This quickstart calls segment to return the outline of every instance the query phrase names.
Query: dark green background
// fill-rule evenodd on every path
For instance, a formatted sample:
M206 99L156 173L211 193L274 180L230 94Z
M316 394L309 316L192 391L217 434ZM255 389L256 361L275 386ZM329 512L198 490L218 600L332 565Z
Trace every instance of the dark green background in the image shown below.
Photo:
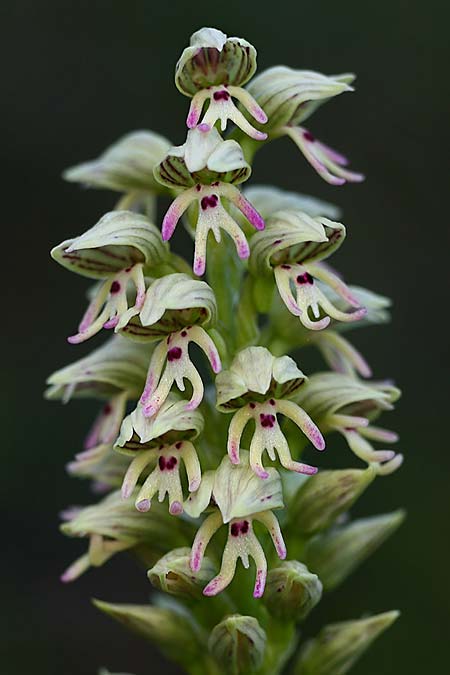
M350 155L353 168L368 173L365 184L334 188L323 183L286 139L258 155L254 179L310 193L342 204L350 236L335 261L350 280L393 297L396 306L392 325L354 333L357 344L367 355L378 377L392 376L404 389L404 397L386 424L400 431L407 463L397 475L376 482L358 506L357 513L370 514L406 505L410 516L400 532L317 610L312 621L345 619L392 608L402 608L402 618L354 669L354 675L445 673L448 647L449 592L448 575L449 468L444 409L448 377L444 362L447 344L448 196L448 128L444 96L448 62L447 38L448 18L441 11L445 3L395 0L375 2L321 0L313 2L190 2L4 0L2 7L2 149L7 170L1 187L3 283L8 289L2 303L3 402L2 523L2 648L1 675L94 675L100 665L141 675L176 672L162 663L154 651L90 607L89 596L115 601L143 601L150 590L144 574L125 558L115 560L66 588L57 581L61 570L80 553L81 544L59 536L57 510L68 504L89 501L87 486L65 476L64 465L77 449L96 406L75 402L67 408L40 399L46 374L99 344L75 347L65 344L82 311L85 283L49 262L48 249L56 243L91 226L114 202L113 194L80 190L59 180L62 168L96 155L126 131L141 128L159 130L178 144L184 141L187 100L173 87L173 66L191 33L203 25L214 25L251 41L258 48L260 69L279 63L331 73L353 70L358 74L356 95L344 95L320 110L308 123L316 135ZM354 462L349 452L335 463Z

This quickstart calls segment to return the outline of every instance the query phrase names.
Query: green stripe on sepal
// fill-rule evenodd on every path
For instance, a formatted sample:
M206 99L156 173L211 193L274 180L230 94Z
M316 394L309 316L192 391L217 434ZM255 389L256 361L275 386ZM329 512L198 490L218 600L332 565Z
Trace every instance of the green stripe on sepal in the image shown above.
M267 220L265 229L255 234L250 240L251 252L249 263L249 268L253 275L267 274L271 272L273 267L288 263L306 263L325 259L338 249L343 242L346 234L345 226L323 217L312 218L306 213L286 210L275 213Z
M357 520L348 525L338 526L325 533L318 535L308 542L305 551L305 561L309 568L319 575L325 590L331 590L341 583L392 534L404 522L405 514L404 510L398 510L388 514Z
M113 211L104 215L97 224L78 237L66 240L51 250L51 256L62 266L83 276L96 279L107 278L138 263L142 263L148 269L167 260L169 253L168 245L163 242L159 230L144 216L131 211Z
M302 648L299 656L292 669L292 675L345 675L376 638L392 625L399 615L399 611L390 611L364 619L331 624L323 628L317 637L307 642Z
M47 380L49 388L46 392L46 399L61 399L65 402L72 397L93 398L109 398L122 391L127 391L130 398L139 396L144 386L150 359L153 349L151 345L137 345L119 336L114 336L103 345L86 356L65 367L54 372Z
M270 120L263 128L269 132L285 125L297 125L305 120L321 105L331 98L344 92L353 90L349 83L353 81L354 76L349 74L327 76L317 72L304 70L297 70L284 66L275 66L260 73L246 88L264 110Z
M180 92L188 96L192 96L200 90L211 86L222 85L229 85L242 86L251 78L256 69L256 49L244 39L234 37L228 38L222 31L212 28L203 28L191 35L190 44L182 53L176 65L175 74L175 83Z
M163 158L171 145L170 141L160 135L150 131L141 130L129 133L110 146L96 159L71 167L64 172L64 177L67 181L81 183L91 187L108 189L120 192L162 192L161 185L156 182L153 175L153 169Z

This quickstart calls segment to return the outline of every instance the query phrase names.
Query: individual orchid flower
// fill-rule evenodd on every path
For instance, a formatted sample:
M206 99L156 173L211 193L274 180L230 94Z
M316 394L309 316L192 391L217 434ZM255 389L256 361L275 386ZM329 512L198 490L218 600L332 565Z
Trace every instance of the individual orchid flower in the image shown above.
M125 418L115 445L116 449L133 458L124 476L122 484L122 497L127 500L135 489L142 474L146 478L135 495L135 507L142 512L150 510L152 497L158 492L158 498L161 503L167 493L169 498L169 511L173 516L183 513L183 495L180 472L181 462L185 465L188 481L189 493L198 490L201 478L201 470L196 450L192 442L203 429L204 422L202 414L197 410L186 412L184 402L171 395L165 402L155 416L150 419L144 415L142 405L138 404L135 410ZM154 469L147 475L149 467L154 464Z
M334 330L327 329L313 334L311 339L312 343L316 345L327 363L333 370L339 373L356 376L356 374L364 378L368 378L372 376L372 371L370 365L362 354L344 337Z
M264 593L267 571L267 563L263 549L253 531L253 521L261 522L267 529L280 559L286 558L286 549L279 524L272 510L283 506L280 476L275 469L269 469L268 481L261 481L253 472L249 464L249 454L243 451L241 465L233 466L225 456L218 469L211 473L204 486L200 487L198 499L201 511L212 496L217 507L203 522L196 535L192 547L190 562L191 569L196 573L201 567L206 547L217 530L223 525L228 524L228 538L224 549L220 573L210 581L203 591L205 595L214 596L226 588L232 580L239 557L245 568L249 568L249 556L254 559L256 566L256 577L253 596L259 599ZM186 505L187 512L198 515L198 505L194 494L190 508Z
M186 410L193 410L199 406L202 400L204 392L204 386L200 374L190 359L188 347L192 341L199 346L206 355L214 373L219 373L221 369L221 362L219 354L213 341L206 331L200 326L188 326L178 332L170 334L167 338L159 343L154 351L150 362L147 379L140 400L145 417L151 417L159 410L169 394L174 382L180 391L185 391L185 378L192 384L192 393L190 401L186 405Z
M314 138L310 131L299 125L305 120L322 104L337 95L354 89L349 85L355 77L350 74L327 76L312 71L296 70L283 66L277 66L264 71L253 80L247 89L260 105L264 107L269 119L268 130L271 137L289 136L295 143L306 159L323 179L333 185L341 185L347 182L359 182L365 179L362 174L349 171L346 167L349 161L340 153Z
M104 215L96 225L79 237L64 241L50 252L52 257L63 266L84 276L102 280L93 292L91 300L75 334L67 339L71 344L78 344L88 339L104 328L109 329L119 327L121 318L129 311L129 295L131 291L131 307L137 311L144 305L146 287L144 275L144 268L158 265L167 258L168 252L166 245L162 242L157 228L144 216L128 211L114 211Z
M319 451L325 449L325 442L319 429L305 410L289 399L305 381L306 377L297 367L294 361L288 356L276 358L264 347L249 347L239 352L228 370L223 371L216 379L217 397L217 408L222 411L235 413L229 427L227 449L232 464L239 464L240 460L239 452L241 437L246 426L252 419L255 423L255 429L250 445L250 467L261 479L266 479L269 475L262 463L263 453L266 449L272 462L276 459L275 452L277 452L281 465L285 468L299 473L312 474L317 473L317 468L293 460L288 443L278 423L277 415L281 414L293 421Z
M120 492L113 492L94 505L82 508L70 508L61 514L65 522L61 527L62 532L71 537L87 537L89 541L88 551L67 568L60 579L64 582L70 582L76 579L91 566L97 567L102 565L118 552L146 546L150 557L156 559L166 550L175 546L177 542L190 540L192 527L188 524L178 521L173 525L173 518L159 506L147 514L140 514L121 498Z
M259 214L235 186L249 177L251 169L244 159L242 150L237 142L232 140L223 141L217 131L204 124L189 131L186 142L183 146L171 148L165 160L155 169L156 179L170 187L181 187L186 188L174 200L165 215L162 225L162 237L165 242L170 239L179 220L190 205L197 204L198 214L195 230L194 273L200 276L204 273L206 266L206 251L209 232L212 231L217 243L221 240L221 229L227 232L235 242L238 256L244 259L248 257L250 252L247 240L241 229L222 204L222 197L232 203L256 229L264 229L264 222Z
M318 420L324 433L336 431L342 435L355 455L373 467L379 475L387 475L396 470L403 463L403 456L387 449L377 450L372 446L372 440L390 444L398 441L398 436L395 432L372 425L372 421L378 417L383 410L392 410L392 403L400 397L400 391L389 383L379 382L366 383L343 374L327 372L313 375L303 389L296 395L295 400Z
M239 101L245 110L260 124L267 123L267 116L264 111L251 95L242 87L252 76L256 69L256 51L251 44L240 38L229 38L221 31L211 28L202 28L191 36L190 46L184 50L176 66L175 79L176 84L181 93L192 98L187 120L188 129L198 125L204 106L208 101L208 107L201 124L207 124L212 127L220 120L221 130L225 131L229 119L245 133L256 140L266 140L267 134L254 128L233 102L233 98Z
M251 272L256 276L264 273L266 277L273 274L280 296L290 313L298 317L303 325L310 330L321 330L328 326L332 317L338 321L349 322L357 321L366 315L366 311L342 279L321 261L337 249L344 240L346 231L343 225L323 217L312 218L303 212L289 211L279 211L269 218L264 232L258 233L252 238L252 251L249 263ZM328 286L351 306L357 308L354 312L345 312L337 308L321 289L317 281Z

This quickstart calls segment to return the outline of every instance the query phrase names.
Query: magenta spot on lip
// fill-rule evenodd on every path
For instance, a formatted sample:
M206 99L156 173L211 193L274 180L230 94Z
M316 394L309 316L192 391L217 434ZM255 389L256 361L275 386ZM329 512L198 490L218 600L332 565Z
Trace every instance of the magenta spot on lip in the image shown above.
M178 501L174 501L170 506L169 509L170 514L173 515L178 515L182 513L183 512L183 508L182 504Z
M204 123L198 125L197 129L204 133L208 132L211 128L208 124Z
M251 409L254 409L256 406L257 405L253 402L249 402L251 403L249 405Z
M304 129L303 134L304 139L310 142L314 142L315 140L315 138L312 133L307 130L305 130Z
M218 202L218 196L214 194L211 194L213 195L203 197L200 202L200 203L202 210L206 210L209 208L214 208L217 206Z
M314 282L313 277L307 272L304 272L306 273L297 276L296 280L299 285L309 284L313 286Z
M271 414L267 414L261 413L260 416L260 423L263 428L273 428L275 424L276 420L276 419L275 415Z
M184 330L181 332L181 336L183 337L186 337L187 333L186 330Z
M146 499L142 500L136 504L136 508L141 512L147 512L150 508L150 504L151 506L150 500Z
M230 99L230 94L225 90L220 90L222 91L214 92L213 97L215 101L226 101Z
M175 447L178 451L182 446L182 442L180 441L175 444Z
M110 293L113 294L115 294L119 292L121 288L121 284L116 280L114 280L111 285L110 289Z
M169 362L180 359L180 358L182 354L182 349L179 347L174 347L170 349L169 349L167 353L167 357Z
M240 534L244 535L248 533L249 529L249 523L247 520L243 520L245 521L236 522L231 525L230 530L231 535L235 537L239 536Z
M275 401L273 398L269 400L269 404L273 406L275 405Z
M291 268L291 266L289 265L283 264L282 266L281 264L281 269L290 270Z
M199 184L198 183L195 187L195 188L198 193L201 189L201 185Z
M167 470L171 470L177 465L178 461L175 457L166 458L162 456L160 456L158 460L158 464L161 471Z

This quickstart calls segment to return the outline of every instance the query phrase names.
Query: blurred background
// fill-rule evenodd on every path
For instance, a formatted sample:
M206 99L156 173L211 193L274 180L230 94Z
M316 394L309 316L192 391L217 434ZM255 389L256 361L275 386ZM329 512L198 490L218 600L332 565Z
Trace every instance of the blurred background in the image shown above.
M330 73L356 71L356 95L344 95L322 108L308 123L315 135L351 156L351 167L368 174L365 184L334 188L321 181L290 142L282 140L258 154L253 179L308 193L341 204L349 236L336 261L349 280L394 298L393 324L354 333L356 345L367 355L377 377L392 377L405 391L397 410L383 421L400 432L406 463L399 473L373 484L355 511L366 516L406 505L409 516L400 531L314 612L311 631L323 621L357 618L365 613L401 608L402 617L353 669L354 675L444 673L443 653L447 646L450 596L448 580L450 455L444 446L444 405L447 392L447 264L448 228L440 202L448 197L448 130L445 93L449 56L447 45L448 20L442 2L412 0L282 3L230 0L220 3L205 3L102 0L3 0L2 148L7 169L2 185L3 257L7 288L3 303L3 401L2 552L1 671L3 675L93 675L100 666L141 675L180 672L139 639L128 634L91 606L90 596L112 601L144 602L150 592L146 577L125 556L85 575L74 585L64 586L58 581L61 572L85 546L58 533L58 512L64 505L90 502L89 486L66 475L63 467L78 449L97 406L75 401L68 408L41 399L47 374L100 344L101 338L79 348L66 344L83 310L86 283L50 262L48 250L59 241L87 229L116 202L114 193L81 190L60 180L63 168L96 156L125 132L142 128L157 130L177 144L184 142L187 101L173 85L174 64L193 31L206 24L247 39L258 48L259 69L278 64Z

